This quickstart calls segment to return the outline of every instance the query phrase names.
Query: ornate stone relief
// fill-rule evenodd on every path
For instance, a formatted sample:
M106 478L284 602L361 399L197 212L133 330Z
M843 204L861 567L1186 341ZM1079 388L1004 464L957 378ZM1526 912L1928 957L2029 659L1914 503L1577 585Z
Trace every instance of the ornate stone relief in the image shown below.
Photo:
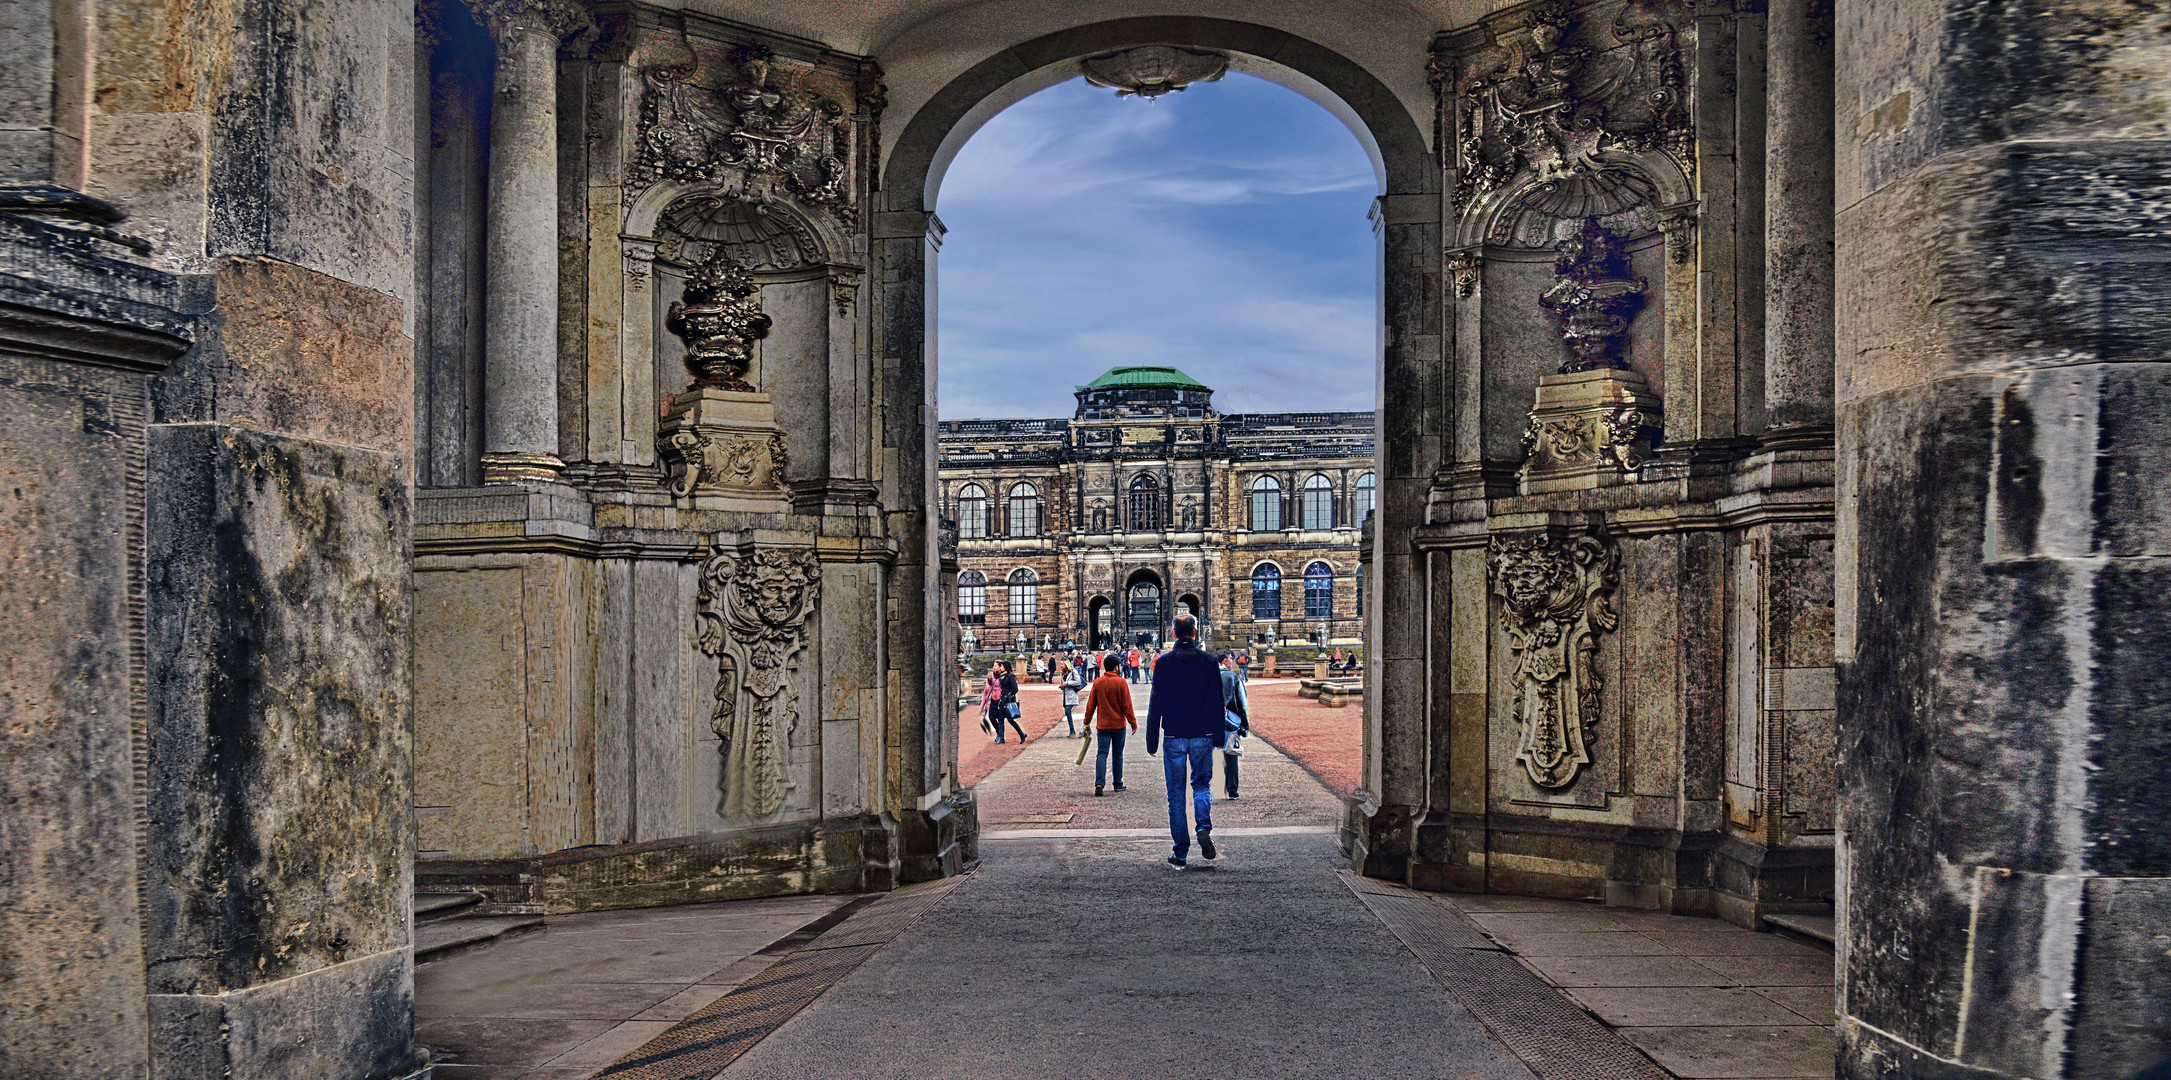
M840 80L823 77L808 66L780 63L766 46L748 45L740 47L715 85L704 85L702 59L692 50L662 57L642 71L644 90L633 158L628 170L628 193L663 180L713 183L725 196L763 203L785 197L828 208L847 222L856 217L856 194L850 179L854 157L854 125L842 101L870 101L864 89L846 83L824 88L816 84Z
M1475 294L1479 282L1482 259L1480 252L1474 249L1461 249L1448 252L1446 256L1446 267L1451 276L1454 294L1458 299L1467 299Z
M1593 663L1600 633L1618 625L1609 601L1618 581L1619 551L1594 532L1538 533L1495 534L1488 559L1494 591L1502 601L1500 621L1515 657L1512 698L1520 733L1516 758L1539 789L1558 790L1571 786L1591 759L1589 744L1600 716L1602 683Z
M1139 96L1150 100L1168 93L1182 90L1194 83L1218 81L1227 72L1229 57L1224 53L1163 45L1152 45L1114 51L1088 57L1082 63L1084 77L1093 85L1115 89L1119 96Z
M747 550L719 550L702 564L696 612L696 645L719 662L711 724L720 741L721 764L719 813L730 822L770 819L781 809L792 786L784 759L788 741L800 720L800 661L807 647L807 622L817 603L822 571L812 549L758 548Z
M772 320L760 309L760 288L744 268L718 255L694 269L680 301L672 303L665 325L686 344L685 364L694 379L686 391L674 397L658 433L658 453L669 471L669 486L674 497L685 498L705 489L725 498L772 499L782 495L788 458L784 437L775 422L771 403L746 377L752 363L754 344L768 333Z
M1528 171L1546 183L1604 170L1598 156L1607 151L1665 151L1686 171L1692 167L1690 118L1686 90L1683 31L1692 25L1693 9L1681 0L1630 0L1608 27L1557 4L1537 8L1522 25L1497 29L1490 44L1459 58L1454 88L1460 181L1454 196L1459 210Z
M1618 238L1593 219L1586 219L1578 230L1559 245L1555 262L1556 281L1540 297L1540 304L1559 316L1559 330L1570 354L1559 370L1563 374L1607 368L1624 369L1628 366L1622 355L1627 327L1641 307L1648 283L1635 274Z

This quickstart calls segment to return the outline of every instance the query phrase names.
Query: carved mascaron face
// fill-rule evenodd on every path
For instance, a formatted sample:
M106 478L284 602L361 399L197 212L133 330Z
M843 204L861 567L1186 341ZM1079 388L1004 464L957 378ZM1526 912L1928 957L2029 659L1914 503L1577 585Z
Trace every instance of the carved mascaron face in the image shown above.
M1554 605L1557 592L1568 576L1568 562L1556 552L1533 550L1505 561L1499 573L1500 592L1518 614L1533 615L1549 610Z
M790 622L798 615L803 603L808 584L807 576L796 563L775 562L765 558L757 560L751 574L743 583L744 595L760 618L770 625L780 625Z

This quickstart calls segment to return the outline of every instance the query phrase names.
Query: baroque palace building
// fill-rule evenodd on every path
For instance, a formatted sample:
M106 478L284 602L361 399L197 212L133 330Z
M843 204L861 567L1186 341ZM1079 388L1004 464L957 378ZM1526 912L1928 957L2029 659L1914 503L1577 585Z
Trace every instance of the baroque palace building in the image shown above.
M1078 406L1072 418L944 421L939 428L942 514L958 529L957 635L966 649L1163 641L1176 614L1198 614L1212 642L1267 644L1292 639L1340 645L1360 645L1365 570L1360 561L1360 530L1375 504L1374 415L1364 412L1219 413L1211 405L1213 390L1172 367L1118 366L1076 390Z

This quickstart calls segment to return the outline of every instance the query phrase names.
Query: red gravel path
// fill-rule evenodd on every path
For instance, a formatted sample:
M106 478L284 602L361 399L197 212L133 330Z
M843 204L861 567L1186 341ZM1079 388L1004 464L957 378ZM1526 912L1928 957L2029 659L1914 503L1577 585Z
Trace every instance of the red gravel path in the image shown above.
M1007 743L999 745L979 727L980 713L976 702L959 714L960 741L959 745L960 783L967 788L974 786L1022 752L1015 730L1005 727ZM1063 723L1059 686L1020 683L1021 724L1035 741ZM1082 716L1083 703L1073 711Z
M1248 689L1254 733L1294 760L1338 797L1350 795L1360 783L1362 708L1357 704L1335 710L1298 696L1297 680L1253 680ZM1013 730L1006 743L998 746L980 727L977 703L960 713L960 780L966 788L976 785L1022 752ZM1021 684L1022 722L1033 741L1063 726L1058 688L1042 684ZM1149 686L1142 683L1135 688L1142 730Z
M1356 790L1361 778L1362 707L1355 703L1343 708L1331 708L1298 696L1298 680L1252 680L1247 686L1253 732L1293 759L1338 797L1346 797Z

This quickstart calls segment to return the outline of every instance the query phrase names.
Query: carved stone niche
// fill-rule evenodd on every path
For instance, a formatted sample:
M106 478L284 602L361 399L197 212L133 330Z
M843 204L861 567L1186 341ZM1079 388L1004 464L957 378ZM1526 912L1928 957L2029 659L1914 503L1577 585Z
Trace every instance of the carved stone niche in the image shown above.
M666 326L687 345L685 363L695 381L671 400L658 432L658 453L670 471L671 494L696 509L788 513L790 505L783 477L787 461L786 443L769 397L747 380L756 342L768 333L771 319L760 308L759 287L744 268L717 254L690 273L682 299L671 306Z
M1541 376L1523 439L1525 460L1518 477L1523 494L1585 489L1630 482L1649 456L1662 428L1662 408L1647 379L1624 359L1629 325L1641 308L1647 283L1633 274L1619 240L1595 219L1587 219L1557 250L1555 282L1540 296L1540 304L1556 314L1567 356L1557 374Z
M802 662L808 646L810 617L817 607L822 574L820 562L811 547L757 545L730 534L717 534L700 572L696 611L695 644L719 664L710 724L720 743L719 814L731 824L755 824L774 819L786 806L793 786L786 756L792 736L802 722Z
M1594 665L1600 633L1615 630L1618 620L1609 603L1619 580L1619 551L1599 531L1549 529L1494 534L1487 559L1493 590L1500 600L1499 619L1515 661L1511 679L1514 713L1519 730L1516 758L1536 787L1553 792L1570 788L1591 761L1590 744L1601 716L1602 681Z

